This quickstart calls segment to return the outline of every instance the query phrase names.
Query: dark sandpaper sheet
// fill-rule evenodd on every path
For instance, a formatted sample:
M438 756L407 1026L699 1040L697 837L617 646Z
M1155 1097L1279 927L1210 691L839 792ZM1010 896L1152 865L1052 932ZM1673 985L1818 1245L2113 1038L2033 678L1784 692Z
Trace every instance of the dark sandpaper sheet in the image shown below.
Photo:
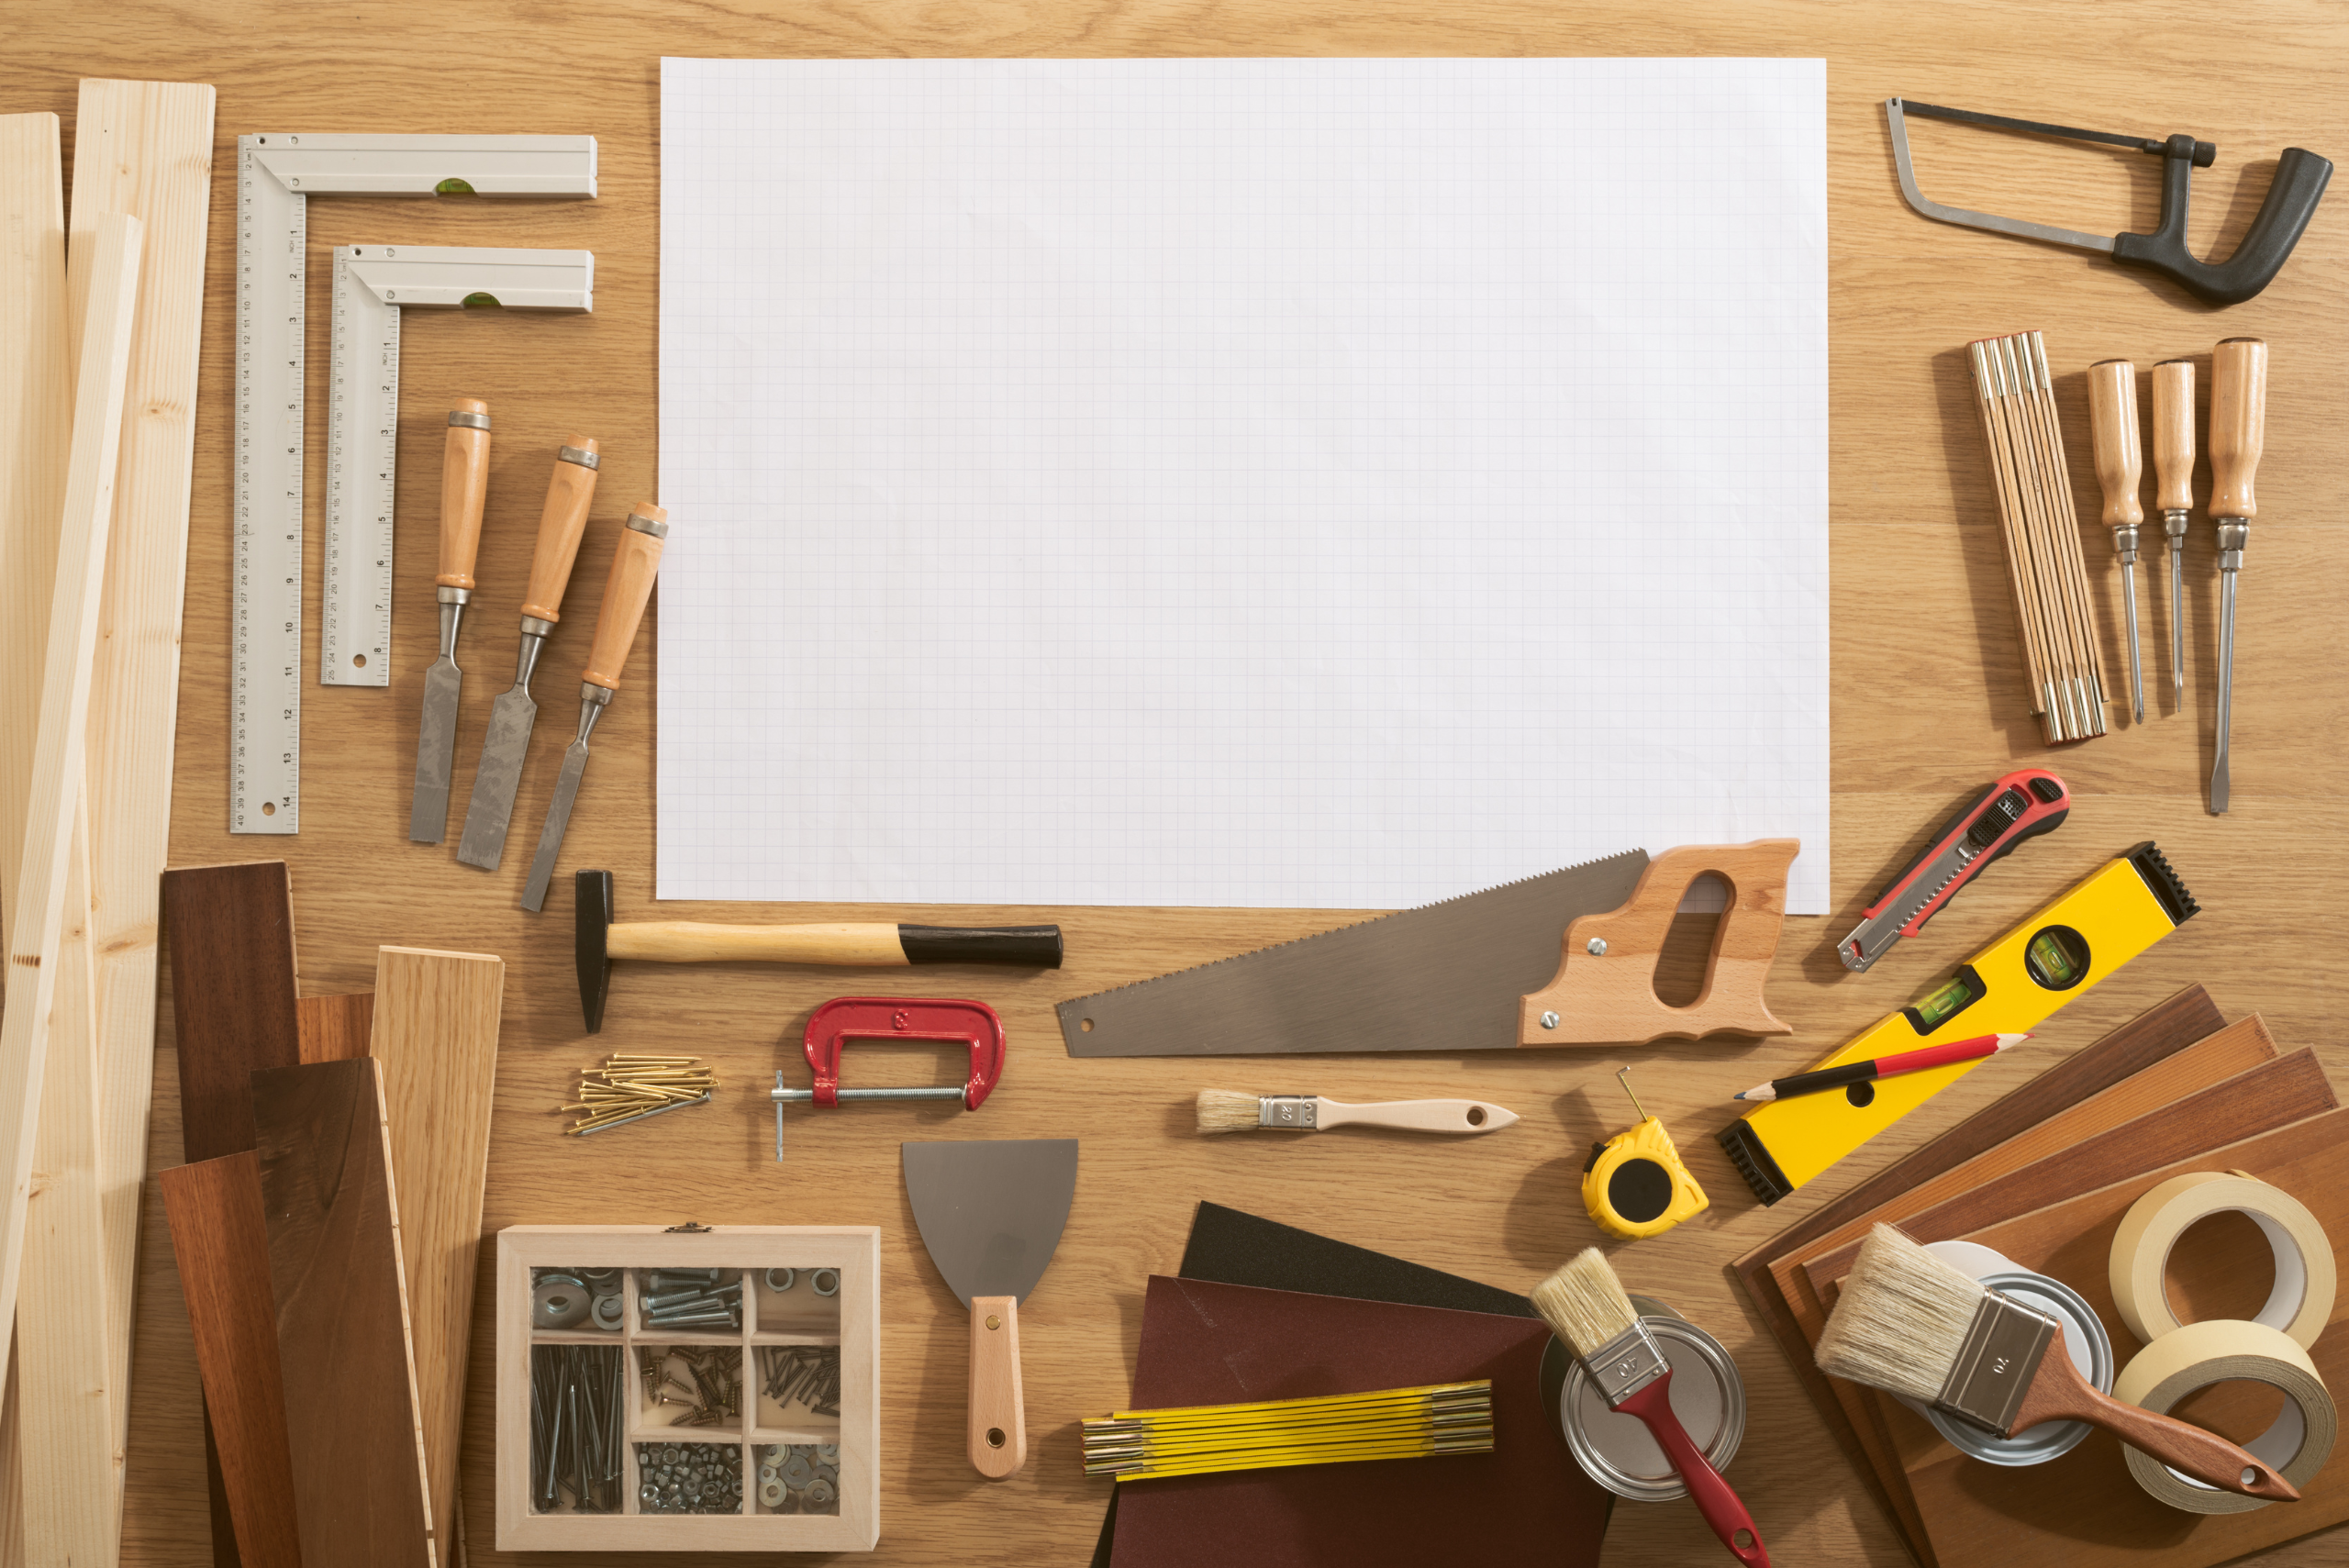
M1471 1340L1507 1346L1508 1373L1495 1373L1498 1441L1507 1444L1521 1411L1534 1423L1516 1446L1518 1458L1539 1456L1533 1496L1508 1498L1497 1511L1523 1532L1490 1544L1495 1552L1531 1552L1527 1561L1570 1563L1596 1562L1612 1498L1576 1466L1540 1400L1535 1375L1545 1332L1524 1296L1210 1203L1201 1203L1182 1265L1182 1279L1259 1287L1237 1299L1261 1298L1270 1292L1318 1293L1342 1313L1348 1301L1437 1309L1431 1318L1408 1315L1419 1334L1441 1334L1454 1318L1470 1318ZM1128 1488L1138 1501L1146 1488L1212 1486L1245 1490L1275 1507L1285 1523L1275 1535L1193 1544L1164 1533L1166 1506L1142 1503L1135 1511L1137 1537L1125 1552L1117 1552L1121 1503L1113 1497L1093 1561L1096 1568L1177 1561L1186 1550L1219 1554L1192 1560L1229 1562L1406 1562L1419 1544L1382 1526L1369 1545L1319 1529L1326 1514L1358 1515L1366 1504L1352 1489L1368 1493L1374 1513L1458 1516L1459 1503L1446 1482L1440 1509L1401 1507L1393 1495L1400 1479L1425 1500L1420 1483L1399 1468L1464 1464L1498 1465L1511 1457L1498 1449L1494 1455L1320 1467L1146 1483ZM1147 1396L1161 1371L1147 1310L1134 1400L1135 1405L1199 1402ZM1471 1543L1447 1532L1420 1561L1467 1561ZM1353 1370L1322 1348L1304 1358L1325 1376ZM1448 1373L1346 1383L1349 1389L1452 1378ZM1522 1335L1531 1348L1522 1382L1515 1375L1515 1358L1528 1352L1510 1334ZM1219 1504L1193 1498L1182 1512L1210 1513ZM1340 1479L1298 1485L1313 1470ZM1250 1393L1210 1397L1277 1398L1279 1394ZM1505 1391L1504 1378L1523 1389L1521 1396ZM1512 1326L1484 1321L1495 1318L1520 1319ZM1306 1392L1341 1392L1335 1384Z

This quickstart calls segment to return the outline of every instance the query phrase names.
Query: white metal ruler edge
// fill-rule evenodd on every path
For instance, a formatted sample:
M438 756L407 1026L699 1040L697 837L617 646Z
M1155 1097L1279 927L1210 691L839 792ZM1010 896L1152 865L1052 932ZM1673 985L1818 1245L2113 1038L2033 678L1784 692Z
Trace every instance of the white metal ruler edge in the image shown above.
M593 137L270 134L239 136L237 300L230 832L289 835L297 831L303 555L304 339L307 196L328 195L595 197L597 151ZM373 680L351 684L387 684L389 661L376 651ZM322 649L322 668L359 669Z

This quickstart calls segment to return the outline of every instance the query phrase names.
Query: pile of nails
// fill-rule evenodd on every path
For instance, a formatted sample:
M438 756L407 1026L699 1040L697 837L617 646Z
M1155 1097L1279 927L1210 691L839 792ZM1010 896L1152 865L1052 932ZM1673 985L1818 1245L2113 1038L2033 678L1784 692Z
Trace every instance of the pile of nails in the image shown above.
M699 1443L674 1444L639 1442L634 1445L639 1479L639 1500L641 1512L677 1514L740 1514L743 1489L740 1449L731 1445Z
M739 1347L679 1346L644 1349L642 1367L649 1406L680 1405L687 1407L687 1413L669 1424L679 1427L708 1427L740 1417L741 1352ZM683 1362L695 1385L689 1389L670 1373L668 1364L672 1358Z
M818 1415L838 1417L841 1375L839 1346L763 1346L758 1349L765 1395L780 1407L797 1400Z
M743 1283L738 1274L730 1283L718 1283L728 1271L714 1269L671 1269L640 1272L640 1310L646 1327L656 1329L740 1329L742 1319Z
M626 1385L621 1348L618 1346L539 1345L532 1347L531 1460L532 1508L540 1513L560 1511L562 1493L569 1492L575 1512L619 1512L621 1434L626 1418L622 1402Z
M764 1511L779 1513L839 1513L839 1444L773 1444L761 1446L758 1498Z

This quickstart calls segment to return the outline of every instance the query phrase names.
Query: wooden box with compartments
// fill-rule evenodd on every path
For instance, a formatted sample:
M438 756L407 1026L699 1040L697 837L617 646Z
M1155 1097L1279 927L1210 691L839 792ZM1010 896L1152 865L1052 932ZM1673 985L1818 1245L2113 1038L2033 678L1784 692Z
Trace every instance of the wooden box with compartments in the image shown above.
M877 1228L521 1226L498 1232L496 1284L496 1547L502 1551L870 1551L878 1539Z

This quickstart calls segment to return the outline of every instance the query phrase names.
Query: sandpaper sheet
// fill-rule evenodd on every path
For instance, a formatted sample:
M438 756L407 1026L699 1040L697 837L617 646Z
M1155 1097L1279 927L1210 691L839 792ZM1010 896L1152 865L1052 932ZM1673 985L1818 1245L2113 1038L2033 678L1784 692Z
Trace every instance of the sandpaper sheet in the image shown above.
M1550 1331L1538 1318L1447 1310L1160 1276L1149 1281L1131 1405L1145 1407L1308 1396L1475 1378L1492 1379L1496 1447L1492 1452L1157 1479L1121 1486L1113 1568L1195 1568L1195 1564L1259 1562L1411 1568L1433 1562L1596 1564L1603 1540L1609 1498L1577 1465L1542 1400L1538 1368Z

